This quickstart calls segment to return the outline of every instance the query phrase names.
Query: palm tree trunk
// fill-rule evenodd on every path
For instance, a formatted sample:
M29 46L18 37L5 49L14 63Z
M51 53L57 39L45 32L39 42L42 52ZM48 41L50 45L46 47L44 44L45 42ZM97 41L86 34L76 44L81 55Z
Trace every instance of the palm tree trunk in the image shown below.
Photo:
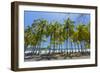
M72 50L71 53L73 53L72 45L72 42L70 42L71 47L69 48Z
M61 53L62 51L62 45L61 43L60 47Z
M61 43L59 46L59 53L61 53Z
M36 44L35 53L37 55L38 44L37 46Z
M24 48L24 53L26 51L27 47L27 45L25 45Z
M72 47L74 47L73 50L74 48L76 53L76 42L73 43L74 46Z
M51 54L51 36L50 38L50 45L49 49L50 47L49 54Z
M86 49L85 44L86 46L85 40L84 43L84 53L86 53Z
M38 45L37 48L38 46L37 51L37 55L40 53L38 53L40 45L38 43Z
M34 56L34 45L32 48L32 53Z
M80 43L81 47L81 54L83 51L82 48L83 50L82 43L82 42Z
M60 45L59 43L58 54L60 50Z
M68 53L68 43L66 38L66 45L67 55Z

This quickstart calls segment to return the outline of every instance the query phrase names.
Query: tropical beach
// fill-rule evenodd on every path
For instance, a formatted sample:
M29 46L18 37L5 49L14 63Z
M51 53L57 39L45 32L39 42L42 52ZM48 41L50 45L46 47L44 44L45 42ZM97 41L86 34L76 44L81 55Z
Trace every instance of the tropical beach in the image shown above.
M44 61L57 60L61 60L78 59L86 59L90 58L90 16L89 14L79 13L72 13L54 12L47 12L29 11L25 11L24 20L25 21L24 28L24 60L25 62L34 61Z
M62 50L62 52L58 50L54 53L53 54L53 49L50 54L48 50L47 51L43 50L41 52L37 51L37 53L38 53L40 54L36 54L36 50L35 52L34 50L34 54L33 56L33 52L29 51L26 51L25 54L26 54L25 58L25 62L30 61L38 61L43 60L41 61L52 60L57 60L70 59L86 59L90 58L89 54L90 56L90 50L89 49L87 50L82 52L78 52L78 49L77 51L73 50L73 52L69 50L68 52L64 50Z

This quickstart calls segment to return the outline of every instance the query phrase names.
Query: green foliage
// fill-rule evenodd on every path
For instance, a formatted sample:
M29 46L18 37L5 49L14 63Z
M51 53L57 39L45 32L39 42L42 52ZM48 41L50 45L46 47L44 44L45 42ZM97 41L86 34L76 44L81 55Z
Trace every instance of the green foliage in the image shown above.
M86 48L90 48L90 23L87 25L82 24L82 23L77 25L75 28L74 23L74 21L73 21L69 18L63 21L65 22L62 24L56 21L54 22L50 22L50 24L47 20L43 19L40 19L34 20L33 24L31 25L33 26L29 26L25 29L24 34L25 43L24 44L28 46L29 45L35 46L39 45L37 46L42 46L41 44L42 42L46 42L46 38L50 37L50 45L46 48L50 48L52 44L54 47L54 48L58 45L62 45L66 40L66 43L68 39L71 39L70 42L77 42L75 43L79 44L84 41L85 42L85 46Z

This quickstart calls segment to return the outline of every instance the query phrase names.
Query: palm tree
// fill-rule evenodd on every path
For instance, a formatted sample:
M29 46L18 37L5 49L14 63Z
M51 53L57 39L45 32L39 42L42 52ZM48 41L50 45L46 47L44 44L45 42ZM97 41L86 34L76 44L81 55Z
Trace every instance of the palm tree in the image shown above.
M57 44L57 38L59 34L59 29L58 31L59 26L60 22L59 24L56 20L56 22L53 22L51 25L52 30L51 33L51 44L53 44L53 52L55 53L56 48Z
M83 51L86 47L85 48L87 40L89 43L90 41L90 34L88 30L87 29L86 25L80 24L77 26L77 30L78 34L77 32L78 36L78 40L80 41L81 51Z
M25 46L26 46L24 50L25 52L28 48L26 47L31 46L33 46L33 51L32 51L34 55L34 50L36 49L36 45L38 42L37 41L37 37L35 36L38 36L32 33L32 29L31 26L29 26L25 29L24 33L25 32L24 36L25 42Z
M43 41L44 43L45 41L45 37L47 33L47 27L48 23L47 20L43 19L36 19L38 20L34 20L33 25L32 23L33 32L37 34L38 36L38 40L39 38L38 42L40 43L38 43L39 47L39 54L41 51Z
M64 30L64 26L62 25L61 24L58 30L59 31L58 36L57 40L58 39L57 41L59 46L59 50L60 50L64 49L62 47L62 43L63 45L67 35L65 31ZM62 52L62 51L61 50L61 52Z
M32 36L31 27L29 26L25 29L24 33L25 32L24 38L25 40L24 45L25 43L25 47L24 51L26 51L26 50L29 45L32 45L32 40L31 42Z
M88 50L90 47L90 23L84 26L84 39L83 37L84 43L84 47L85 47L84 51L85 53L87 48Z
M63 29L61 25L61 24L56 21L57 22L53 22L49 24L47 28L47 32L50 38L50 47L53 47L54 52L53 50L54 54L55 52L55 51L58 45L60 45L59 42L60 40L61 42L60 38L61 40L61 34L63 33L61 33Z
M25 43L24 43L26 47L30 45L31 46L33 46L33 51L36 51L39 55L41 52L41 50L45 47L41 46L45 43L43 42L49 41L45 39L48 38L50 38L50 43L51 44L47 45L47 48L45 48L49 50L49 54L51 53L51 49L53 46L53 53L57 52L56 51L56 49L60 48L58 49L62 51L60 52L62 52L63 47L62 47L65 42L66 46L66 49L68 54L68 50L71 49L73 53L73 48L74 50L73 46L74 46L76 51L77 47L79 48L77 49L82 51L83 49L84 48L89 48L90 46L90 23L87 25L81 24L81 22L78 26L77 25L75 29L74 26L74 21L73 21L69 18L66 20L64 20L64 24L62 24L58 22L57 21L48 23L48 21L44 19L38 19L33 21L32 26L27 26L29 27L25 28L25 36L24 34ZM71 46L71 47L69 46L70 44ZM81 50L80 48L81 45ZM25 49L26 51L26 48Z
M70 41L70 38L74 32L74 24L73 23L75 22L70 19L69 17L67 20L64 21L64 29L66 32L67 33L67 36L66 36L66 46L67 46L66 50L67 49L67 51L68 51L68 50L70 47L68 47L69 46L69 43L71 44L72 47L72 42ZM71 43L70 42L71 42ZM67 52L68 53L68 52Z
M49 54L51 54L52 42L51 42L53 30L52 29L53 27L51 23L49 25L48 23L46 35L49 39L50 37L50 43L48 48L49 50Z
M79 36L79 34L77 30L75 32L74 30L73 36L72 34L71 38L74 43L74 45L73 45L76 53L77 49L79 53L80 51L80 45L79 47L80 42L78 38Z

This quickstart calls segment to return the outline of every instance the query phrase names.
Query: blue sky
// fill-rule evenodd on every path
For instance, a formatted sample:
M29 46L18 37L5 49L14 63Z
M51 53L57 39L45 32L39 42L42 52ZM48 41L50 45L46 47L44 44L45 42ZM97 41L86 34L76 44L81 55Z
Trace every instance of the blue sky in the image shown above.
M24 23L25 27L29 25L33 25L31 24L35 21L34 20L41 18L45 19L50 22L55 21L59 21L57 22L63 23L63 21L69 17L70 17L71 20L75 21L76 26L79 22L85 23L83 24L88 24L90 20L90 14L86 14L74 13L68 13L54 12L46 12L32 11L24 11ZM83 17L81 17L79 16L83 15Z
M24 11L24 26L27 27L27 26L31 26L34 21L35 20L40 18L45 19L49 22L56 21L57 21L61 23L63 23L65 19L68 19L66 18L71 17L69 18L75 22L74 24L77 25L81 22L81 23L86 24L88 24L90 21L90 14L84 14L80 13L82 14L78 13L69 13L55 12L47 12L33 11ZM47 42L43 43L42 42L43 47L47 47L47 46L50 42L50 41L48 37ZM71 47L70 44L69 45L68 43L69 47ZM65 44L64 43L64 45L65 45ZM64 46L63 45L63 47L64 47Z

